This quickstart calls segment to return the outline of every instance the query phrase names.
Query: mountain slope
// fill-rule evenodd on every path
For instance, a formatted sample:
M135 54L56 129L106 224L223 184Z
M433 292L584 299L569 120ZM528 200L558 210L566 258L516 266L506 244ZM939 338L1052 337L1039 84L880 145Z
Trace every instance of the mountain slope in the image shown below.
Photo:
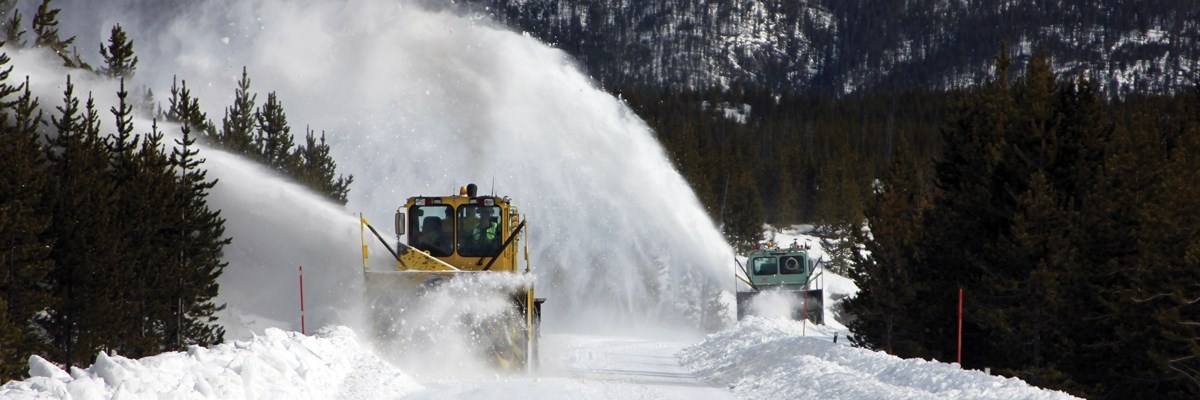
M575 55L598 81L609 87L640 85L704 88L745 85L766 87L777 93L814 92L833 94L918 87L945 89L963 87L979 80L1004 41L1009 43L1018 61L1043 49L1054 56L1057 73L1094 75L1108 94L1174 90L1196 77L1200 50L1200 3L1184 0L1160 0L1139 2L1012 0L867 0L757 1L647 2L582 0L472 0L477 9Z

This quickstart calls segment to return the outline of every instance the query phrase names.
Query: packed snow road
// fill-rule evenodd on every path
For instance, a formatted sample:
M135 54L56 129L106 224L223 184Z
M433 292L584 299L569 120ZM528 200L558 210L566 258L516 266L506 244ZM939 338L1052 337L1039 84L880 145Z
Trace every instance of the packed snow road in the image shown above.
M418 375L416 379L426 388L402 397L406 399L679 399L732 399L737 398L732 392L711 386L683 368L677 356L681 350L693 343L630 338L578 335L555 334L543 336L541 364L537 371L527 374L494 374L487 376L424 379Z
M952 364L900 358L832 342L826 327L805 327L795 321L752 318L695 343L689 341L561 334L544 335L541 369L528 374L481 370L455 360L407 360L412 364L398 367L374 352L348 327L332 327L311 336L271 328L250 340L153 356L137 360L100 354L92 366L67 371L36 357L29 362L32 378L0 385L0 399L160 399L405 399L824 399L997 399L1056 400L1074 398L1064 393L1033 387L1017 379L991 376L979 371L965 371Z

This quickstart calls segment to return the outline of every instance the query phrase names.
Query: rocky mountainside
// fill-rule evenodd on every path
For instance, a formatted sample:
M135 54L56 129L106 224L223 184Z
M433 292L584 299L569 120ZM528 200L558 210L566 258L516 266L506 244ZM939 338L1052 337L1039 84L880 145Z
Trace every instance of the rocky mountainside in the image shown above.
M981 78L1004 42L1009 45L1017 64L1044 48L1059 74L1088 74L1100 82L1104 92L1115 95L1175 90L1200 76L1200 2L1189 0L713 0L467 0L471 7L566 51L581 61L597 81L610 88L635 85L699 88L764 87L775 93L820 93L834 95L918 87L944 89L967 86Z

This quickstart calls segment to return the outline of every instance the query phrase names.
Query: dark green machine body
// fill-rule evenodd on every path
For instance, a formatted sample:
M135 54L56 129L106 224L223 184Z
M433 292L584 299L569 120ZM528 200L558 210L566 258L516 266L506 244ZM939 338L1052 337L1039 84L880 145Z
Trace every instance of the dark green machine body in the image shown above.
M816 269L817 261L810 257L809 249L801 247L780 248L769 246L764 249L756 249L747 254L747 261L742 270L746 278L741 280L751 287L751 291L738 291L737 296L737 314L739 320L746 316L753 314L752 299L763 292L776 292L785 296L791 296L792 311L791 315L794 320L806 319L819 324L823 323L823 290L818 283Z

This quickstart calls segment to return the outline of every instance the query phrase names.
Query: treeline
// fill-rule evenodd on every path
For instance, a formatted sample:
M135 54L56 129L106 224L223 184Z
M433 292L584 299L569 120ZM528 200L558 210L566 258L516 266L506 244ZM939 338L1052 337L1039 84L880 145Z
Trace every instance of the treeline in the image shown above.
M761 239L763 222L779 226L818 221L829 233L860 222L871 179L884 169L906 131L911 149L929 157L937 153L940 144L936 132L954 95L942 92L917 91L837 98L818 96L775 96L764 90L743 89L702 91L626 88L618 93L653 129L672 160L731 243L743 250Z
M200 108L198 99L192 96L184 81L171 87L168 110L158 114L169 121L182 124L196 133L199 140L230 152L258 162L270 168L283 176L293 179L334 202L345 205L353 177L336 174L336 163L331 156L324 132L318 138L310 127L305 128L305 143L297 145L282 104L275 92L270 92L262 106L256 107L257 95L250 91L250 79L245 68L235 90L234 104L226 108L219 129Z
M867 201L865 218L871 235L859 234L852 238L869 252L851 254L853 277L861 292L845 303L845 311L856 318L849 324L857 344L900 356L956 360L956 308L960 288L965 294L962 361L966 368L987 368L1038 385L1096 399L1200 398L1200 201L1200 90L1172 96L1141 96L1118 102L1105 101L1091 79L1055 76L1044 56L1030 60L1021 77L1010 78L1011 61L1006 50L996 60L994 77L957 100L942 132L942 149L935 159L914 152L902 144Z
M256 109L245 72L238 89L238 103L229 108L220 131L206 117L184 82L172 87L166 110L154 110L151 92L131 96L124 82L138 70L133 45L119 25L114 26L107 43L99 47L105 63L96 69L82 60L73 46L74 38L59 38L57 27L58 10L43 0L32 19L33 42L25 41L21 15L12 0L0 2L5 15L0 56L0 200L0 381L24 377L30 355L36 354L65 366L86 364L100 351L135 357L223 342L224 329L216 323L218 279L227 265L222 259L224 247L230 243L219 210L210 209L206 197L218 182L207 177L196 141L203 140L257 160L343 204L352 178L336 176L328 145L308 130L305 144L295 147L283 109L273 92L263 106ZM27 46L57 53L69 69L61 99L45 103L31 93L28 79L13 78L7 50ZM115 104L107 112L97 109L93 93L77 94L71 75L101 75L120 82ZM158 125L159 118L180 125L178 138L168 142ZM137 107L155 116L149 127L135 127L133 121ZM115 131L106 132L101 126L112 120Z

